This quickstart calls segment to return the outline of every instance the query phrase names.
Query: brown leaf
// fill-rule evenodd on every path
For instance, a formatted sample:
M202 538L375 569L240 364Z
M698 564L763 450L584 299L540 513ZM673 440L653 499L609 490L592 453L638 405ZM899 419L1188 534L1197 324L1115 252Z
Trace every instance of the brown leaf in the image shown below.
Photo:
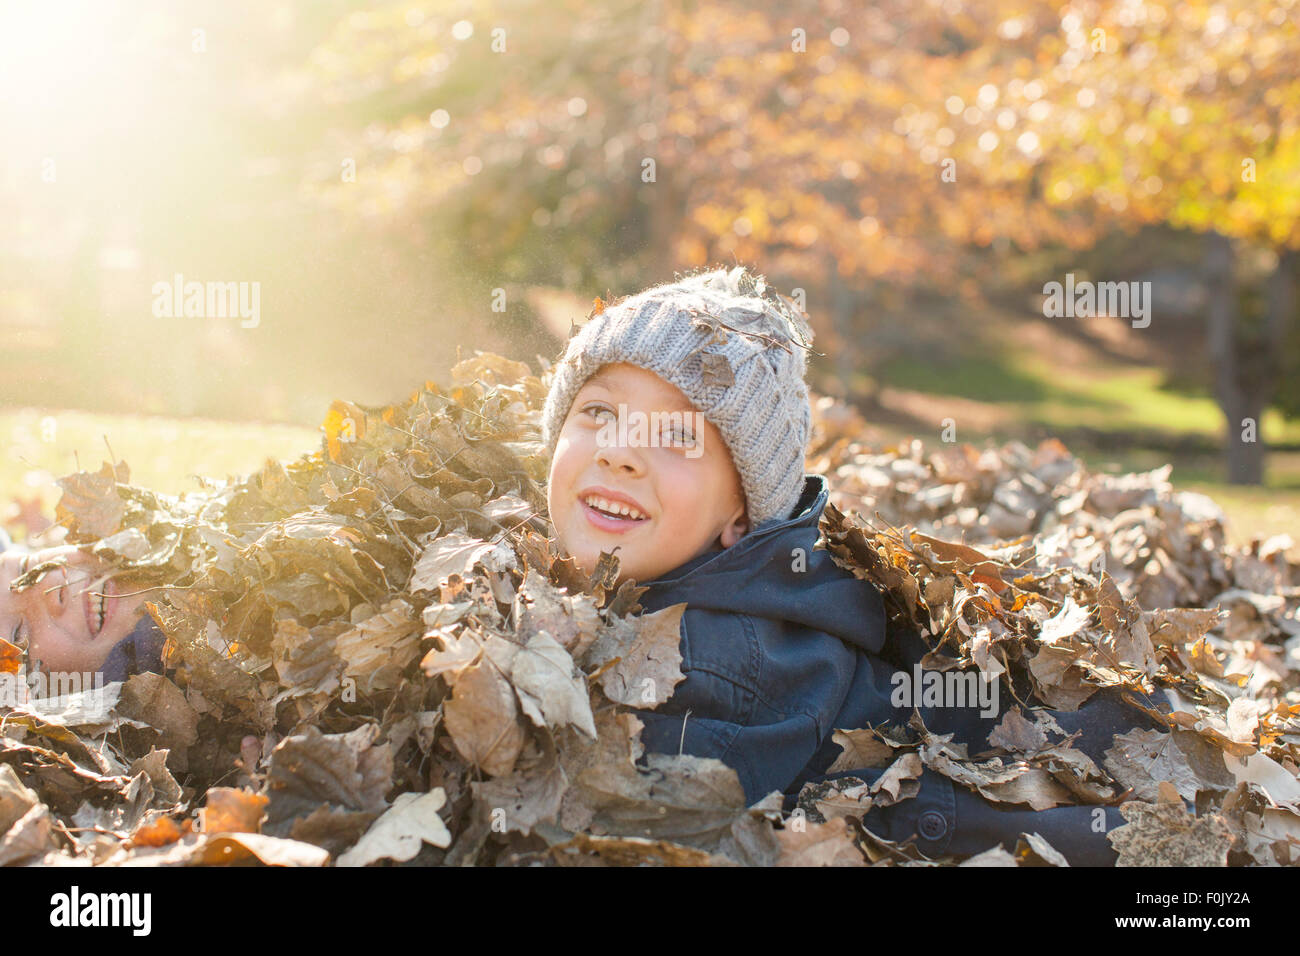
M781 855L776 865L784 867L833 866L867 866L863 853L853 844L851 826L847 819L830 819L825 823L808 822L797 830L787 828L776 833L781 849Z
M1047 745L1047 734L1039 725L1026 719L1018 708L1013 708L1006 713L1002 720L988 736L989 746L1027 753L1034 753Z
M568 652L544 630L529 639L527 645L516 652L510 663L508 677L520 696L523 709L540 726L555 728L570 723L592 738L596 735L585 676L578 670Z
M519 721L514 689L495 664L486 658L478 663L464 668L456 679L451 699L444 704L445 725L459 753L491 777L509 774L524 744L524 730Z
M611 700L634 706L653 708L669 699L677 685L686 679L680 668L683 659L680 652L681 619L688 605L681 603L626 621L633 635L631 643L625 649L616 647L616 642L604 643L598 641L589 657L589 664L606 662L616 653L618 658L600 677L601 688ZM605 634L613 635L616 629L611 627Z
M834 730L833 741L843 749L826 772L832 774L840 771L884 767L893 759L896 747L886 742L878 732L870 729L859 729L855 730Z
M21 648L0 637L0 674L10 674L17 675L22 668L23 653Z
M0 832L7 831L33 807L40 802L36 792L24 784L10 765L0 763Z
M278 837L287 833L295 820L319 809L323 804L342 809L377 813L386 808L385 795L392 783L393 756L388 745L374 742L379 732L375 724L364 724L350 733L327 735L310 725L303 733L285 738L271 752L269 773L262 793L270 798L263 830Z
M407 589L413 593L424 591L437 591L452 573L466 578L475 564L494 549L495 545L457 532L452 532L430 542L415 563Z
M713 846L745 811L744 791L735 770L719 760L686 755L646 754L646 767L635 765L644 752L640 739L641 722L633 713L608 711L596 715L598 739L591 749L564 767L571 784L561 807L560 824L567 829L670 840L694 846Z
M438 812L446 802L446 794L440 787L426 793L402 793L352 849L338 858L337 866L365 866L382 859L406 861L416 857L424 843L443 848L450 846L451 836Z
M185 748L195 743L198 738L198 716L180 689L166 677L148 672L132 676L126 682L114 711L125 717L146 722L160 733L160 744L170 749Z
M602 625L600 614L589 596L580 593L571 595L562 593L535 569L529 568L518 593L517 632L525 641L538 632L545 630L568 651L575 661L582 661L588 650L597 637Z
M267 866L323 866L329 861L329 853L320 847L294 840L253 833L224 833L214 836L205 836L195 845L188 863L209 865L233 863L251 857Z
M703 353L701 357L701 384L706 387L719 387L726 388L735 384L734 373L726 356L718 353Z
M557 759L556 747L548 734L545 739L543 760L524 771L486 781L474 781L470 785L475 801L492 824L503 826L506 831L517 831L527 835L540 823L555 823L569 781Z
M1051 846L1049 842L1037 833L1022 833L1018 839L1015 851L1015 857L1021 866L1045 866L1068 867L1069 863L1061 853Z
M1075 634L1088 623L1091 613L1089 609L1075 604L1071 598L1067 597L1057 614L1042 623L1038 640L1045 645L1054 645Z
M98 472L77 472L59 479L55 482L62 490L62 495L56 507L56 522L68 528L71 541L81 541L106 537L119 530L125 513L125 503L116 489L119 482L125 483L130 475L125 463L118 463L116 468L105 461Z
M16 821L0 839L0 866L7 866L42 855L54 848L53 835L53 821L45 805L38 802L30 807L25 814Z
M419 655L420 622L416 619L410 605L403 598L394 598L377 609L368 606L363 613L368 614L351 628L337 636L334 648L335 653L344 663L344 674L355 679L359 690L368 694L391 689L400 681L402 670ZM358 611L354 608L352 620L357 621Z
M551 846L550 851L559 866L584 865L574 857L580 853L593 853L605 864L613 866L662 866L685 867L734 865L729 859L706 851L662 840L625 836L595 836L579 832L571 840Z
M1133 789L1135 800L1154 801L1157 796L1157 784L1163 780L1172 783L1183 798L1194 802L1198 789L1221 790L1232 788L1234 781L1223 765L1222 752L1211 743L1191 732L1175 729L1172 733L1135 729L1125 734L1117 734L1114 738L1114 746L1105 752L1105 767L1122 785Z
M1223 817L1215 814L1199 817L1191 816L1181 802L1152 804L1137 802L1120 804L1119 811L1128 823L1110 831L1106 836L1119 855L1116 866L1222 867L1227 865L1227 854L1233 842L1232 828Z

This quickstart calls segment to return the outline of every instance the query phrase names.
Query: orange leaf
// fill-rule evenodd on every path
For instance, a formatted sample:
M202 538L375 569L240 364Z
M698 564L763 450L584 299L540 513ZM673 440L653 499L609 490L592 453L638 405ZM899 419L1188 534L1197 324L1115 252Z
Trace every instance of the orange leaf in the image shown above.
M179 840L189 828L189 820L184 821L184 830L170 817L162 816L139 827L131 838L129 844L134 847L159 847L168 845Z
M260 822L270 798L246 790L223 787L214 787L208 791L203 816L204 830L209 833L230 832L260 833Z
M23 654L21 648L0 637L0 673L16 674L20 671Z

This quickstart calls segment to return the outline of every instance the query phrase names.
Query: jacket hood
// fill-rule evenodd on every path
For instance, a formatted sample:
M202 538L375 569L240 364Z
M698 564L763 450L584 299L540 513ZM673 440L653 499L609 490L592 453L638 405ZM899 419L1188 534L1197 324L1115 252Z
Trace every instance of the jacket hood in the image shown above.
M650 612L682 601L695 608L738 613L787 621L834 635L851 645L873 654L879 653L885 641L885 611L882 598L874 586L835 564L827 550L813 548L820 536L819 523L830 492L824 476L805 474L804 489L791 518L758 527L729 548L700 555L653 581L636 582L649 588L639 601Z

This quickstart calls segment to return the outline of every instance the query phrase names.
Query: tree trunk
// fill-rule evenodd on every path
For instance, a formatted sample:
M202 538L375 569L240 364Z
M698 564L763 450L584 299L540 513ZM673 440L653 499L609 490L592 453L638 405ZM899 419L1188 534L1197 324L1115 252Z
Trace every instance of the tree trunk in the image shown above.
M1290 326L1297 310L1296 266L1300 259L1300 251L1289 249L1278 250L1278 262L1273 272L1269 277L1267 287L1266 352L1268 359L1269 390L1268 399L1272 398L1273 392L1281 378L1283 370L1282 357Z
M1263 477L1263 449L1259 428L1260 407L1243 386L1241 379L1241 365L1237 339L1239 307L1234 272L1234 254L1229 238L1215 231L1207 233L1204 261L1209 289L1207 309L1207 335L1211 360L1213 364L1215 396L1225 416L1225 446L1228 482L1235 484L1260 484Z

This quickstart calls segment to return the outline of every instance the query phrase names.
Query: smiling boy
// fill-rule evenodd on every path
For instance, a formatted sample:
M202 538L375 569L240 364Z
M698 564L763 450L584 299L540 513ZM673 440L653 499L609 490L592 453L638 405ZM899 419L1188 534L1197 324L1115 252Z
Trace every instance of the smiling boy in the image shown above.
M131 673L149 669L161 671L162 636L142 609L145 595L113 576L98 559L74 546L61 546L28 552L11 545L6 538L0 538L0 637L25 650L30 667L48 673L101 673L105 682L124 680ZM40 574L34 580L27 575L35 570Z
M618 550L620 579L651 580L708 550L730 548L747 530L746 507L740 479L720 432L702 416L694 415L689 399L679 389L644 368L621 362L606 364L580 387L560 433L548 481L548 505L557 536L582 568L593 569L601 552ZM609 424L629 419L674 425L676 421L689 422L699 433L648 435L645 441L622 441ZM687 413L673 416L660 413L665 410Z
M906 724L913 710L892 705L895 672L913 669L926 649L916 635L887 635L883 600L875 587L837 565L817 543L829 489L823 476L804 474L804 454L812 426L804 356L812 335L805 318L742 266L697 273L606 306L573 335L556 367L542 417L544 443L552 455L547 493L556 539L584 571L593 572L602 551L617 554L620 581L631 578L648 589L639 600L648 612L684 602L680 646L683 680L656 710L637 709L645 751L713 756L735 769L749 805L779 790L789 811L802 784L825 779L841 748L832 738L836 730ZM1066 806L1036 812L996 810L975 794L926 768L917 795L866 815L864 825L891 840L914 840L927 855L972 855L1000 841L1009 850L1025 829L1040 833L1075 863L1114 863L1105 830L1123 823L1114 807ZM1091 714L1054 714L1062 728L1081 733L1077 746L1098 760L1115 733L1156 724L1099 693ZM979 714L979 701L966 708L919 708L928 728L981 748L998 715ZM864 768L847 772L872 782L884 771Z

